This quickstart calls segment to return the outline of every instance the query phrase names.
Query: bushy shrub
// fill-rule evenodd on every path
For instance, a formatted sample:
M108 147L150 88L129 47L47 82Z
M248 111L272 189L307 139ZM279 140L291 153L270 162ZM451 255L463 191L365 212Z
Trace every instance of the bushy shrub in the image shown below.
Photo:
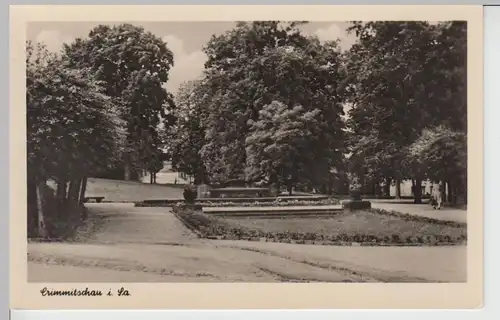
M197 191L195 186L191 185L186 185L184 188L183 195L186 203L190 203L190 204L194 203L197 196Z

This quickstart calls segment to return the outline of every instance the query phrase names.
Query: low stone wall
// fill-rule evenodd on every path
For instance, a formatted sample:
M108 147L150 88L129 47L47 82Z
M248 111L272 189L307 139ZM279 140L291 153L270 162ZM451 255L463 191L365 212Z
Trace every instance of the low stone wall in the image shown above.
M202 212L209 215L220 216L251 216L262 217L281 216L279 217L296 216L325 215L330 215L342 211L342 207L338 205L322 205L314 206L308 205L310 206L285 206L275 207L271 206L265 207L203 207Z
M221 203L225 202L244 203L271 203L276 202L280 200L284 202L289 201L299 201L303 200L305 201L309 200L311 201L328 200L329 198L328 196L320 195L314 195L310 196L291 196L269 197L243 198L208 198L196 199L195 203L199 204L208 203ZM183 198L177 198L175 199L158 199L146 200L138 202L135 202L135 206L140 207L168 206L170 206L184 202Z

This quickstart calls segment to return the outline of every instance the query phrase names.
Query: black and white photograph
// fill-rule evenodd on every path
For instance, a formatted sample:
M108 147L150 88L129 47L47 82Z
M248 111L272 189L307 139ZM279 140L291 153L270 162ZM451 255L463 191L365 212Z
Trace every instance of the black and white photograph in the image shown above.
M471 219L480 219L476 198L482 187L471 183L471 150L478 150L478 127L471 147L470 98L470 22L464 19L339 19L337 14L331 21L307 19L241 19L213 21L99 20L30 21L26 23L25 46L26 145L23 189L26 212L15 212L26 217L26 282L37 285L42 296L87 296L93 284L117 283L125 296L129 284L192 283L403 283L466 284L470 279L470 246ZM476 200L473 213L467 207Z
M29 26L26 47L28 253L28 281L55 282L466 282L467 209L467 23L463 21L236 21L232 22L98 23L34 23Z

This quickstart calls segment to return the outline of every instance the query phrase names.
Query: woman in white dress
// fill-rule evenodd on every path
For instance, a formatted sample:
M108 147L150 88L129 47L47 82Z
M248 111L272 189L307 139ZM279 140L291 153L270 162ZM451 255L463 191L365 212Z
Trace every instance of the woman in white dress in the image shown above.
M432 195L432 205L434 209L441 209L441 208L443 201L443 186L442 182L437 183L439 184L433 184Z

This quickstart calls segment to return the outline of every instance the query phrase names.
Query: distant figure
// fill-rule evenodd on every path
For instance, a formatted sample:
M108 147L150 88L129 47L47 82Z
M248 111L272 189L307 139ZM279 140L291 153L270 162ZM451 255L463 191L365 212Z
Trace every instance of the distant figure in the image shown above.
M174 179L174 184L177 184L177 178Z
M438 182L440 183L435 186L433 186L432 190L432 194L431 203L434 209L436 209L440 210L443 202L443 186L442 182Z

